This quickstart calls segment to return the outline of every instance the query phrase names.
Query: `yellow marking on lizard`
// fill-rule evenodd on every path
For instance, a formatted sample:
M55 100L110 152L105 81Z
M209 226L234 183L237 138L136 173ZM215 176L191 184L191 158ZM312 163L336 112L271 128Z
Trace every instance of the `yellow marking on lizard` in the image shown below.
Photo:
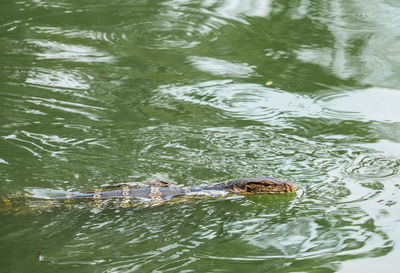
M72 195L70 194L66 194L65 197L65 202L66 204L70 204L71 203L71 199Z
M72 195L70 194L66 194L65 197L65 203L66 207L70 208L72 207L71 205L71 201Z
M124 197L126 197L130 198L129 191L130 189L128 185L124 185L122 188L123 192L124 193L122 193Z
M93 196L94 200L95 207L98 207L102 202L101 197L102 189L95 189L94 192Z
M11 200L7 198L3 198L3 201L6 207L11 207L12 205Z
M123 185L122 190L123 190L122 194L124 197L122 204L122 206L127 207L131 206L130 205L130 201L131 197L129 193L130 187L127 185Z
M151 187L151 193L148 195L151 197L152 201L160 201L162 200L161 195L162 197L162 194L159 189L159 187Z

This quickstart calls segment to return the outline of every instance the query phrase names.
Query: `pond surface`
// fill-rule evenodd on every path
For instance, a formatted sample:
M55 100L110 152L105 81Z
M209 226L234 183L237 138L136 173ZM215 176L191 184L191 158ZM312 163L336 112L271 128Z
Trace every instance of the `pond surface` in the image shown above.
M363 1L327 0L314 1L260 0L152 1L24 0L18 1L2 0L0 4L0 197L22 194L33 188L70 191L84 191L108 184L156 179L183 185L208 185L240 177L271 176L294 182L299 188L296 194L219 197L165 205L132 208L75 206L0 213L0 272L349 272L398 272L400 252L400 3L394 0ZM51 263L38 263L38 250Z

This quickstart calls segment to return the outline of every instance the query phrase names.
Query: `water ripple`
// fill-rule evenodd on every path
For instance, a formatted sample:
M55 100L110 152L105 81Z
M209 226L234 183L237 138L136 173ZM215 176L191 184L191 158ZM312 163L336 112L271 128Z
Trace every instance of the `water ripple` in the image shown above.
M313 14L317 14L317 20L321 20L323 24L326 24L332 35L334 44L330 50L323 50L327 53L322 59L318 60L314 57L321 54L320 48L316 47L312 49L313 54L299 54L300 58L305 58L312 63L316 62L323 67L327 68L331 71L338 77L342 79L357 78L361 82L365 84L376 85L394 88L398 87L397 72L399 69L398 63L399 49L399 19L398 15L399 11L399 7L394 2L389 3L382 1L368 3L355 1L344 2L338 1L330 1L327 9L325 5L319 10L315 11L313 5L301 6L309 12L308 15ZM324 58L327 62L321 62Z
M376 264L382 265L383 258L397 255L400 194L400 134L398 74L399 68L399 5L391 1L301 1L290 3L265 0L240 1L236 0L96 1L23 1L3 3L4 15L0 24L2 51L0 55L6 80L1 84L0 107L0 186L3 193L15 193L26 187L83 191L102 185L154 178L185 185L211 184L239 177L269 175L291 181L300 188L295 195L231 196L188 201L183 203L127 208L107 206L95 208L90 204L49 208L36 207L37 211L2 214L1 247L7 255L4 260L16 267L13 271L23 272L32 267L31 254L39 248L55 268L67 271L74 267L83 272L191 271L206 272L222 269L231 272L255 271L270 272L313 271L335 272L350 260L362 265L366 257L380 257Z
M335 96L325 96L324 101L324 107L333 114L332 117L340 117L350 119L355 119L365 121L396 122L400 122L400 116L396 113L398 113L397 105L400 104L400 91L395 89L381 88L376 87L360 90L353 90L339 94Z
M27 39L26 42L39 48L36 54L39 60L42 59L51 59L66 60L76 62L100 62L111 63L115 61L114 57L109 54L105 52L98 52L95 48L87 46L74 44L69 44L52 41Z
M121 20L114 23L120 27L106 30L67 28L55 27L33 24L30 28L40 34L53 36L61 35L68 38L74 38L98 40L103 40L118 46L123 46L128 43L151 49L192 48L197 46L205 41L216 40L218 31L222 26L238 24L248 24L247 17L265 17L269 15L271 8L271 0L254 0L244 3L237 1L210 1L202 2L200 7L194 7L186 1L165 1L156 6L143 3L135 3L135 9L121 9L119 3L110 4L110 8L115 8L114 15ZM90 46L63 44L50 41L28 41L48 50L43 53L37 55L41 58L48 58L69 59L73 61L87 61L108 62L114 61L113 57L101 52L94 51ZM70 18L73 7L69 7L67 3L62 5L49 7L65 10L63 16ZM38 2L37 8L50 8L43 3ZM85 8L75 10L75 15L83 12ZM124 3L129 7L133 3ZM95 4L92 8L98 8Z
M193 85L181 86L171 85L159 87L159 93L172 95L176 99L192 103L212 106L232 115L249 120L255 120L278 126L293 126L290 118L294 118L298 121L300 117L312 118L312 126L316 126L319 122L314 118L322 118L331 121L338 120L358 120L364 122L374 121L379 122L400 122L396 107L400 102L400 94L398 90L383 88L371 88L360 90L353 90L346 92L335 93L321 97L316 96L312 97L288 92L271 88L256 84L234 83L230 80L219 80L199 83Z
M282 126L285 122L284 118L295 116L305 116L314 117L320 113L321 109L319 105L314 103L314 99L303 96L266 87L256 84L234 83L228 80L223 80L219 81L212 81L200 83L190 86L159 86L159 92L172 95L177 99L189 102L209 105L221 109L235 117L241 117L252 120L264 121L271 125L278 125Z
M56 87L64 89L78 89L85 90L89 88L90 86L87 81L83 79L83 75L77 71L68 71L68 72L61 70L37 69L30 71L27 76L25 82L29 84L38 85L44 87Z
M215 199L136 210L116 209L106 209L99 213L92 214L86 210L81 212L82 222L72 221L60 230L58 219L75 212L63 210L56 212L54 224L44 227L41 233L51 234L53 239L60 238L58 248L47 254L47 258L51 260L59 266L68 265L95 264L99 267L111 267L115 270L153 270L170 268L183 270L203 265L204 259L231 263L237 268L241 268L239 262L243 262L247 265L262 262L268 268L294 266L302 261L319 261L319 266L336 260L339 254L341 260L353 259L361 254L369 253L372 257L391 250L393 243L380 232L376 231L370 217L358 208L346 208L328 213L321 219L320 214L308 215L309 211L303 213L297 208L293 211L287 209L287 200L278 198L274 200L261 197L256 202L264 202L269 206L259 206L250 210L241 199ZM86 250L86 259L82 259L82 245ZM66 232L74 225L74 233ZM109 249L113 249L114 254L110 256ZM282 259L286 261L286 265L282 265ZM341 228L346 221L346 228ZM237 251L238 245L242 251ZM374 244L367 244L371 240Z
M244 78L249 77L255 73L254 68L256 68L245 63L237 64L222 60L207 57L189 56L188 61L196 68L201 71L207 72L216 75L231 77L235 77Z
M362 154L356 158L352 164L347 170L350 175L355 176L361 179L364 178L382 178L396 175L399 172L400 162L399 160L391 160L385 157L373 157L369 156Z

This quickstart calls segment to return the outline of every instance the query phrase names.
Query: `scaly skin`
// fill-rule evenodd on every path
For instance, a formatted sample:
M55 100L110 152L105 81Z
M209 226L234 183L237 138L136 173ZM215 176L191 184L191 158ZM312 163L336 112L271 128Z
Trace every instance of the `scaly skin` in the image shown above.
M294 192L297 188L297 187L287 182L280 181L271 177L256 177L254 178L250 178L233 180L209 186L198 186L182 187L171 185L161 185L157 184L144 187L132 187L127 184L121 184L121 188L104 190L100 189L95 190L93 193L81 193L73 194L58 198L56 199L101 199L118 198L133 199L131 198L148 199L154 201L165 201L177 196L187 195L202 196L224 194L230 193L233 194L239 194L276 193Z
M11 208L15 205L19 207L27 206L34 207L43 207L38 203L53 205L55 201L62 201L66 204L75 203L79 201L94 201L94 205L100 205L103 201L107 203L107 201L120 200L124 204L129 204L134 200L140 200L155 203L161 203L172 199L176 200L187 197L202 197L232 194L242 195L268 193L287 193L296 191L297 187L287 182L280 181L271 177L257 177L253 178L249 178L233 180L208 186L196 186L182 187L162 182L153 181L149 182L144 182L142 187L138 187L137 183L132 183L120 184L102 189L96 189L92 192L86 193L72 193L57 197L51 198L36 197L34 196L18 198L4 198L0 199L0 209L7 210ZM34 203L35 199L37 203Z

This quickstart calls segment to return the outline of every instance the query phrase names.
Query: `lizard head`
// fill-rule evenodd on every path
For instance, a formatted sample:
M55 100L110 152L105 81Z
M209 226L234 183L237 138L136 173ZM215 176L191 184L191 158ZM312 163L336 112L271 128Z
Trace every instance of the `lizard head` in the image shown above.
M247 194L268 193L285 193L292 192L296 191L297 187L289 182L281 181L271 177L257 177L255 178L251 178L240 180L238 179L240 187L232 189L234 192L240 194Z

